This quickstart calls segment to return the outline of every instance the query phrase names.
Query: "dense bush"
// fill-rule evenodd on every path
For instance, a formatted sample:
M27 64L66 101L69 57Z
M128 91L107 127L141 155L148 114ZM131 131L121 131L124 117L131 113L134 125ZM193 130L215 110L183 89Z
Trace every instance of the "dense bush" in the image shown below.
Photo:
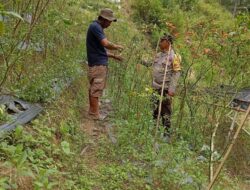
M177 6L181 9L185 11L189 11L193 10L196 5L196 3L199 1L197 0L161 0L164 7L166 7L168 10L175 9L176 5Z
M148 24L152 25L156 24L157 26L161 25L163 16L164 16L163 13L162 5L160 0L145 0L147 1L141 0L137 0L139 1L134 1L135 13L135 17L140 23L141 24Z

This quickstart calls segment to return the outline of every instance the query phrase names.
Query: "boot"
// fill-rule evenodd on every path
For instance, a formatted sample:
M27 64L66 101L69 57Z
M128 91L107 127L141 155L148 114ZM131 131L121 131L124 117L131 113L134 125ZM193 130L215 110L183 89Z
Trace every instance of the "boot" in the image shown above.
M90 106L89 111L89 115L90 115L92 119L97 120L101 120L105 119L105 116L101 115L99 112L99 99L100 98L96 97L89 96L89 102Z
M99 112L98 97L89 96L89 115L96 117L98 117L99 113Z
M93 115L95 113L93 101L93 100L91 96L89 92L89 112L88 110L89 115Z

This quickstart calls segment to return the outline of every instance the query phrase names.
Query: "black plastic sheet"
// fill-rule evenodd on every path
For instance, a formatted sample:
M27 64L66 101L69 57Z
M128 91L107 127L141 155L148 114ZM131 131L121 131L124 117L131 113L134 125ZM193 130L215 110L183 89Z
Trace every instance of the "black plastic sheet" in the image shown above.
M5 124L1 125L0 126L0 133L10 131L16 128L16 126L25 124L34 119L43 109L40 105L36 104L33 104L23 101L12 96L5 95L1 95L0 98L0 105L4 105L6 107L6 111L7 111L11 119L11 121Z
M231 107L240 109L242 111L246 111L250 105L250 88L245 88L247 89L243 89L237 93L235 97L232 101L230 105Z

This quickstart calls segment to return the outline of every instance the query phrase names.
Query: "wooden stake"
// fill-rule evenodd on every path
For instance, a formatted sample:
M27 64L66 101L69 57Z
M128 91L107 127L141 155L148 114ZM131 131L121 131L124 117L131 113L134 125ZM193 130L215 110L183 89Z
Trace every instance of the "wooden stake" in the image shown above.
M214 154L214 143L216 135L217 129L218 131L219 123L216 123L215 129L214 130L212 134L211 141L211 146L210 144L211 148L210 146L211 153L210 158L210 181L212 181L214 172L213 171L213 166L214 158L213 160Z
M215 182L221 170L231 151L233 146L235 143L236 139L237 139L239 134L245 123L250 112L250 106L249 106L246 112L245 116L237 130L231 142L231 143L228 148L216 172L212 180L209 184L207 188L207 190L211 190L211 189Z
M233 132L233 131L236 121L238 113L237 110L234 115L233 120L231 124L230 129L227 136L225 146L224 144L224 148L226 148L229 142L231 135Z

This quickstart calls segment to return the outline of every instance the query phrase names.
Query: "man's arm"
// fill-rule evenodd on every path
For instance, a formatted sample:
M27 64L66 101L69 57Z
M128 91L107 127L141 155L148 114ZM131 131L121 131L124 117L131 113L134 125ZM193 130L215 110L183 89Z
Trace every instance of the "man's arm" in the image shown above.
M115 44L107 40L107 38L105 38L101 40L101 44L106 48L110 50L123 50L124 49L123 46Z

